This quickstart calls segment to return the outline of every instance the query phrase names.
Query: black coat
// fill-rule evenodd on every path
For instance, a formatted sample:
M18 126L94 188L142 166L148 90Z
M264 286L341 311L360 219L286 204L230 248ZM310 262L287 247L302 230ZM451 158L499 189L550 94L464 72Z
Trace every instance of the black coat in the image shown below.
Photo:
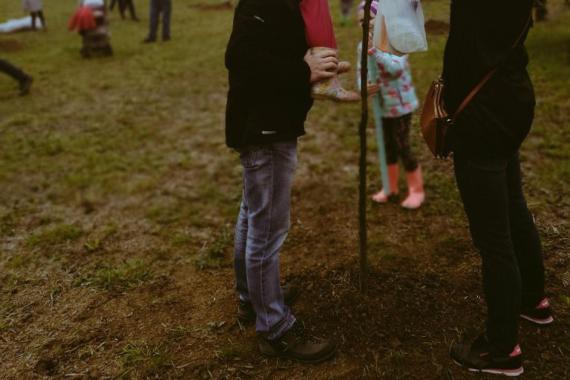
M257 145L294 139L304 134L304 122L312 103L310 92L310 70L304 59L308 47L306 42L304 24L299 8L299 2L294 0L241 0L235 11L232 33L226 50L225 61L229 74L229 89L226 110L226 142L229 147L238 148L250 145Z
M528 22L534 0L452 0L451 7L450 32L446 47L443 76L446 83L445 101L449 112L454 112L473 87L494 67L500 68L472 102L457 119L456 124L449 134L449 142L455 153L465 156L495 158L511 157L518 149L530 130L534 115L535 99L532 83L527 72L528 56L524 46L525 34L520 44L513 51L512 46L519 36Z

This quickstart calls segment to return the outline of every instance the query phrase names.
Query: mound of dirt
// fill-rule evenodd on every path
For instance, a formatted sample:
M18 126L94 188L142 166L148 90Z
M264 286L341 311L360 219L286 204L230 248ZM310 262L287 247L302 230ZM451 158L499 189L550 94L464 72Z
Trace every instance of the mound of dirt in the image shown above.
M20 42L16 40L12 39L8 39L6 40L0 40L0 51L5 52L11 52L18 51L24 49L24 45Z
M229 1L224 1L217 4L208 4L202 3L195 5L191 6L194 8L203 11L208 11L229 10L233 10L234 7L231 0L227 0Z
M445 22L431 19L425 23L425 26L427 33L435 35L447 34L449 31L449 24Z

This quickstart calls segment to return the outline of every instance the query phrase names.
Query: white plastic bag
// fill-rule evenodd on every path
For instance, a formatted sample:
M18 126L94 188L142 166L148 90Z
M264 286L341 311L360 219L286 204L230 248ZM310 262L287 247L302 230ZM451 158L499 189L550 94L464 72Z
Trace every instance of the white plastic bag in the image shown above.
M423 10L419 0L379 0L378 12L376 18L374 33L374 45L381 50L400 55L427 50L427 40L425 30Z

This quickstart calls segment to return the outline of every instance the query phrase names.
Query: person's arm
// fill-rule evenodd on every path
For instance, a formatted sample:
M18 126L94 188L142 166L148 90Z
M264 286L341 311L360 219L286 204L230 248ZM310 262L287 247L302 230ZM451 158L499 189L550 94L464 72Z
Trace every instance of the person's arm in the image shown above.
M359 43L357 48L356 67L356 82L359 93L360 92L362 87L361 82L361 65L362 43Z
M375 60L378 64L382 71L391 75L391 76L398 77L404 73L406 66L406 60L405 56L398 56L388 53L387 53L375 48L369 49L369 55L374 56Z
M237 8L232 35L226 53L226 66L229 70L243 73L248 76L269 83L278 88L287 88L305 86L310 82L311 72L309 65L304 61L303 57L286 59L275 55L269 49L267 36L271 34L272 30L268 24L272 21L271 17L281 9L271 9L279 6L276 1L268 0L242 0ZM290 11L283 7L283 11Z

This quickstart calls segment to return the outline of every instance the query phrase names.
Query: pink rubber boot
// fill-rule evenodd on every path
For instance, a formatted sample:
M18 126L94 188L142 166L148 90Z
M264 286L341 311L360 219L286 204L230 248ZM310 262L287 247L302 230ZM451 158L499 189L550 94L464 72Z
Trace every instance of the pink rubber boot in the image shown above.
M425 194L423 185L423 181L421 167L418 166L416 170L407 174L407 179L409 192L407 198L402 202L401 207L412 210L417 209L422 205L425 199Z
M390 189L390 193L386 193L383 188L380 192L373 195L372 198L373 201L379 203L387 203L390 196L398 194L398 186L399 168L398 164L388 165L388 177Z

